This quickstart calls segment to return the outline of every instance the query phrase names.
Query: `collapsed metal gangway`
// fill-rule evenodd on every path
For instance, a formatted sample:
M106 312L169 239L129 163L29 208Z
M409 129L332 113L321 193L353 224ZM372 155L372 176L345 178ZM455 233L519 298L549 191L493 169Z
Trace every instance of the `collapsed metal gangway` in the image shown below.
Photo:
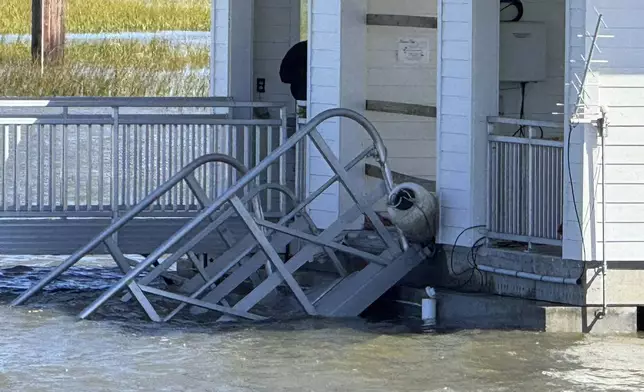
M125 275L80 313L80 318L85 319L123 290L129 290L120 298L124 301L135 299L152 321L168 321L188 306L219 312L222 320L230 318L261 320L271 316L252 311L256 305L284 283L307 314L334 317L350 317L358 315L426 258L421 245L409 244L400 228L387 228L373 209L374 204L385 198L391 203L396 202L391 172L388 166L385 146L374 126L360 114L346 109L330 109L318 115L250 170L230 156L219 154L204 155L186 166L29 289L12 302L12 306L22 305L102 243ZM114 239L117 232L153 203L181 181L185 182L203 208L199 213L140 262L129 259L125 256ZM257 177L302 140L310 139L334 173L333 177L303 200L299 200L287 187L273 184L257 184ZM342 165L316 129L323 121L336 117L344 117L357 121L367 132L373 143L346 165ZM161 277L186 254L191 261L197 258L191 250L212 232L217 232L229 248L206 267L195 262L198 274L172 289L157 283ZM338 181L356 204L324 230L318 230L305 210L307 206ZM231 166L243 175L238 181L215 200L210 200L192 173L201 166L216 161ZM383 251L372 253L342 243L343 234L362 215L368 218L383 243ZM305 290L296 279L296 274L304 265L315 261L321 254L330 260L337 275L335 279ZM350 169L366 158L375 158L382 169L384 180L372 193L364 196ZM268 189L283 193L292 201L293 208L275 223L265 219L256 195ZM161 316L150 301L150 294L179 302L173 310ZM241 220L248 231L236 237L225 229L232 220ZM231 294L247 281L253 281L253 288L239 300L231 302ZM349 271L342 255L351 255L364 260L365 266ZM296 253L281 258L278 251L297 240L301 242Z

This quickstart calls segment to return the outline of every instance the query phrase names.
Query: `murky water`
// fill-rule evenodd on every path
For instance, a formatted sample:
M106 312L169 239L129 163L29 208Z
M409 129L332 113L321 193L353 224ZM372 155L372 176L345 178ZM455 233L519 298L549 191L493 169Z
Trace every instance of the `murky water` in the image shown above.
M108 33L70 33L66 34L66 39L70 42L94 42L108 40L133 40L145 43L155 40L161 40L182 45L205 46L209 45L210 41L210 32L190 31L159 31L157 32L130 32ZM7 34L5 35L0 35L0 43L26 42L30 42L31 36L27 34L26 35L14 34Z
M336 321L307 319L256 324L217 324L207 317L196 320L185 314L169 324L154 324L145 320L136 306L113 301L90 321L77 321L76 314L99 295L100 291L120 276L112 269L97 268L105 261L95 259L74 270L25 307L10 308L6 306L16 293L44 273L58 260L14 258L1 260L0 281L0 391L365 391L637 391L644 390L644 341L634 337L599 337L519 332L486 332L476 331L423 335L404 322L370 322L363 320Z

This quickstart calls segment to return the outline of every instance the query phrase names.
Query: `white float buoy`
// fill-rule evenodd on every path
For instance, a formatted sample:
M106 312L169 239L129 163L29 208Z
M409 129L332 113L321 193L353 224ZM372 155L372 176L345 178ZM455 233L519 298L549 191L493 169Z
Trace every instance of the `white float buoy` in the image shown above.
M401 229L407 239L411 242L425 245L431 243L436 235L437 227L438 202L435 194L418 184L412 183L404 183L395 187L391 192L389 196L388 211L392 223Z

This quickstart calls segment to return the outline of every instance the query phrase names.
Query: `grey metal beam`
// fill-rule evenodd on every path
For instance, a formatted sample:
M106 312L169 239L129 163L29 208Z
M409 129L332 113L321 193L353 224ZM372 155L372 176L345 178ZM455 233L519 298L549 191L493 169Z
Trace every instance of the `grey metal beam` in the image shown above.
M283 281L279 274L274 274L269 277L244 298L235 304L234 308L240 310L248 311L263 299ZM362 213L358 206L354 205L337 220L334 222L317 237L321 240L331 241L349 225L357 219ZM292 274L309 261L321 250L320 246L312 244L307 244L297 253L288 260L285 264L286 269ZM364 202L372 204L383 198L385 193L385 187L384 183L379 186L379 190L369 194ZM210 302L217 302L222 298L216 289L204 299Z
M362 211L371 221L376 231L388 248L392 256L400 252L400 247L393 238L373 209L372 204L365 203L365 198L356 187L357 183L352 180L350 175L342 166L328 145L321 136L318 131L314 129L310 132L310 136L313 142L327 163L339 177L341 183L349 195Z
M151 320L157 322L162 320L139 286L136 282L130 282L127 286L131 293L136 299ZM124 274L129 272L131 268L127 261L125 256L122 253L113 239L109 238L104 241L104 243L114 260L123 272Z
M323 247L327 247L346 253L360 257L368 261L385 266L389 264L390 260L370 253L358 250L354 248L336 243L332 241L326 241L318 238L318 236L310 235L266 221L258 221L258 225L266 227L289 235Z
M183 295L169 292L148 286L140 286L142 291L149 293L190 304L192 305L201 307L231 315L259 321L267 319L265 317L246 312L241 312L227 307L221 306L206 302L187 297Z
M253 236L272 264L276 267L283 279L288 285L306 312L310 315L316 315L317 313L314 306L310 302L297 282L285 267L283 262L262 231L245 207L239 198L235 196L231 198L231 202L236 211L248 226Z

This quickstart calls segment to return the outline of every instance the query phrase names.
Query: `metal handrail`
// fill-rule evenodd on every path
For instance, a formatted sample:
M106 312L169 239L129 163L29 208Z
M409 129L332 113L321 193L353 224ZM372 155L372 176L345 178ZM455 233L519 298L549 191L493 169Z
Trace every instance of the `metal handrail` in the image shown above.
M563 129L563 124L547 121L540 121L492 116L487 118L488 136L488 149L487 170L489 179L486 183L486 192L488 203L487 219L488 238L524 241L528 243L528 249L532 249L533 243L541 243L555 245L559 245L562 241L551 238L535 236L535 180L535 151L539 152L545 149L556 149L564 151L564 141L540 139L534 137L534 128L558 128ZM512 209L510 216L520 220L517 214L527 213L527 234L523 235L522 229L518 228L519 234L510 234L505 226L500 230L494 230L492 222L497 218L498 212L491 206L499 200L498 192L505 192L509 190L498 188L498 170L494 170L492 157L497 156L492 153L498 144L515 146L519 148L527 147L527 154L524 158L527 164L527 189L520 191L520 185L512 182L509 189L512 194L503 198L504 204ZM527 128L527 137L519 137L494 134L495 125L502 124L513 125ZM511 204L506 201L512 199L512 203L520 203L520 194L524 190L527 194L527 212L522 210L519 204ZM521 170L520 163L516 167L512 165L513 160L500 165L515 170ZM559 188L555 185L547 188L551 191L557 193ZM523 156L519 149L519 155L513 158L518 159ZM493 186L492 181L497 181Z
M337 108L327 110L318 114L306 125L288 139L228 189L207 208L201 211L194 219L189 222L156 249L144 260L131 270L117 283L104 292L101 296L84 309L78 317L85 319L109 299L115 295L183 238L187 234L193 230L226 202L237 200L235 196L238 191L251 184L252 181L284 154L312 132L325 120L336 117L342 117L354 120L364 128L373 140L379 164L381 165L386 189L389 194L393 188L392 173L386 161L387 155L386 148L380 136L374 126L364 116L350 109ZM408 243L402 233L398 228L403 250L408 249ZM24 294L11 304L19 304L29 297Z
M200 107L207 108L215 105L219 108L250 107L277 108L284 105L280 103L250 102L242 101L237 101L228 97L32 97L22 97L20 98L0 99L0 108L5 107L43 107L62 108L70 106L85 108L108 107L127 107L131 108L138 107Z
M78 250L41 280L12 302L12 306L18 305L22 303L27 299L50 283L82 258L120 229L181 181L186 179L198 168L205 164L215 162L224 163L231 166L243 175L249 171L241 162L234 158L223 154L206 154L194 160L184 167L167 181L152 192L121 217L110 225L83 247ZM263 213L260 201L258 197L252 198L253 209L258 219L263 219ZM208 215L212 215L215 209L212 209Z
M561 141L540 139L530 138L523 138L511 136L492 135L488 135L488 142L498 142L503 143L522 144L531 145L560 148L563 148L565 142Z
M223 115L201 114L203 115L193 114L188 115L182 114L134 114L119 114L119 125L162 125L170 123L174 125L251 125L278 126L282 125L282 119L269 119L265 120L251 119L231 119ZM85 125L89 124L96 125L114 125L114 115L92 115L86 114L76 115L62 114L51 115L17 114L0 118L0 125Z
M0 153L0 216L23 218L38 216L50 217L60 206L64 215L70 217L100 216L107 210L125 212L188 162L203 154L222 153L233 156L249 167L263 158L291 133L285 105L263 102L247 103L221 98L149 98L53 97L39 100L30 98L0 98L0 127L5 137L4 153ZM303 168L301 142L294 154L290 152L271 168L268 180L286 184L295 176L294 189L302 195L303 182L299 181L296 173ZM194 199L182 184L165 195L160 214L176 216L186 210L195 213ZM237 175L228 170L205 170L196 176L212 198L236 181ZM260 197L266 214L282 215L284 195L270 191ZM259 107L271 109L271 119L237 118L235 108ZM291 159L295 159L296 171L292 173L286 165ZM77 239L75 226L64 229ZM29 161L31 165L19 165L20 156ZM102 188L111 183L110 193ZM162 106L168 110L161 110L152 106ZM85 244L80 241L73 249ZM109 155L111 159L100 159Z
M393 187L392 173L387 163L387 153L384 143L374 126L362 115L352 110L339 108L325 111L317 115L305 126L299 130L244 175L206 208L159 246L142 261L134 267L117 283L104 292L101 296L80 313L79 318L86 318L105 302L120 291L141 273L147 269L165 253L201 224L204 220L212 217L215 212L227 202L232 202L235 209L239 208L240 200L236 195L239 191L252 184L255 178L277 161L283 155L311 133L325 120L336 117L342 117L354 120L365 129L373 141L373 145L370 150L374 150L384 175L385 187L389 193ZM142 207L132 211L113 224L101 234L67 260L45 278L11 303L11 307L21 304L61 273L79 260L82 255L92 249L125 224L127 218L134 217L136 210L142 210L164 192L157 189L144 200L149 203L138 203ZM234 166L241 165L229 156L216 155ZM406 250L408 246L406 239L399 230L402 248ZM288 215L295 214L307 204L305 200ZM199 164L189 165L196 168ZM359 154L363 158L368 155ZM337 173L333 178L339 178Z
M290 199L294 206L293 211L299 212L309 227L312 233L317 234L318 230L310 216L306 211L299 211L297 208L300 202L293 191L283 185L271 183L253 187L242 199L243 203L256 197L260 192L272 189L284 194ZM148 284L158 277L169 267L176 262L185 253L194 246L190 243L194 243L201 240L201 234L212 231L207 227L185 244L172 255L161 262L145 276L141 280L139 284ZM210 225L218 226L218 221L222 222L232 216L234 212L234 208L229 208L217 216L217 219ZM293 219L296 213L291 213L278 220L282 223ZM254 244L239 256L243 257L253 249L257 244ZM126 301L130 299L131 294L127 293L122 300ZM327 254L333 259L332 253L327 251ZM269 229L266 234L273 232Z
M298 211L297 207L300 201L292 190L282 185L268 183L253 188L245 198L253 197L261 192L269 189L273 189L284 194L290 199L294 206L292 213L280 219L278 224L282 224L290 220ZM239 263L239 260L234 260L209 279L204 279L205 283L190 295L189 298L196 299L200 296L211 286L229 271L235 265ZM153 271L141 279L139 283L144 285L149 283L159 276L174 260L169 261L172 256L158 265ZM338 273L343 277L347 275L347 272L335 255L329 248L323 246L323 250L333 263ZM299 212L313 234L317 235L319 232L312 219L306 211L299 211ZM183 301L165 317L163 321L169 321L189 304ZM254 244L242 251L239 257L245 257L250 251L258 245ZM267 234L275 232L269 229ZM126 296L129 301L129 294ZM229 212L232 213L232 207Z
M565 124L551 121L545 121L535 120L523 119L508 117L490 116L486 118L488 124L501 124L530 126L534 127L553 128L563 128Z

